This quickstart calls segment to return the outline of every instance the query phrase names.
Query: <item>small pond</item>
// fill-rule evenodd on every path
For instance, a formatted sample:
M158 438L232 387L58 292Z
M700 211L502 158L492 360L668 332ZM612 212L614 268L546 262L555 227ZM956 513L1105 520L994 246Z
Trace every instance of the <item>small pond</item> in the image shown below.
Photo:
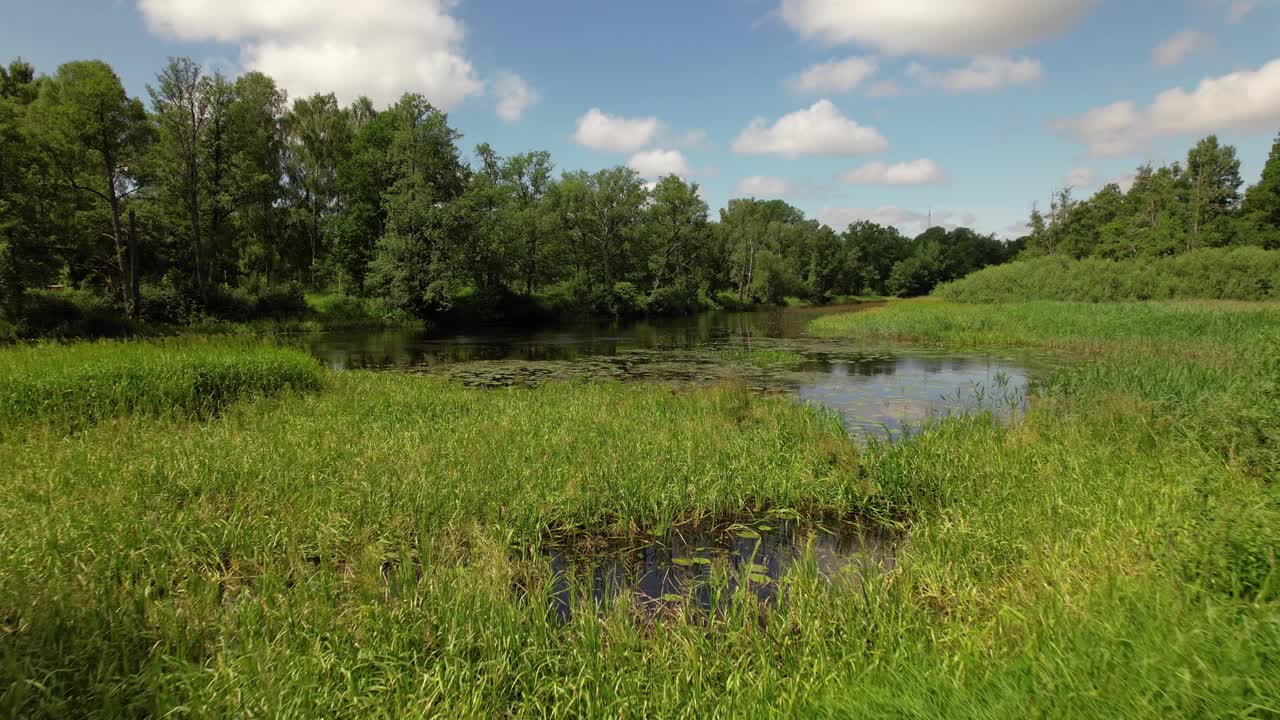
M1007 353L962 353L900 345L867 346L845 341L815 339L806 335L807 322L822 314L866 310L870 305L817 308L785 308L752 312L709 312L690 317L654 319L625 323L587 323L535 329L494 327L464 333L436 334L406 331L321 334L304 339L311 353L332 368L388 369L443 376L474 386L496 388L530 386L551 380L575 379L650 380L690 385L737 381L763 392L784 394L837 411L852 436L894 438L935 415L984 409L1007 415L1023 407L1038 362L1030 356Z
M659 538L642 537L584 546L570 544L544 548L553 574L550 609L562 622L571 619L575 608L588 600L598 611L621 598L636 612L653 615L672 611L723 612L730 607L735 597L752 598L768 606L776 603L783 588L782 579L799 563L808 561L823 580L834 583L854 583L868 566L892 570L895 536L889 529L831 517L824 520L778 518L748 522L728 523L709 529L677 529Z

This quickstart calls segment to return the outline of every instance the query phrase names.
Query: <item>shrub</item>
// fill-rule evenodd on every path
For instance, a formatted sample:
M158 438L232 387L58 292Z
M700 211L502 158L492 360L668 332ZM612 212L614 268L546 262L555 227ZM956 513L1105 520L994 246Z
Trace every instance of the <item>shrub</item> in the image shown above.
M934 293L940 297L961 302L984 303L1048 300L1098 302L1187 299L1280 300L1280 251L1248 247L1202 249L1168 257L1119 260L1088 258L1077 260L1062 256L1045 257L986 268L959 280L940 286Z
M116 338L128 336L136 332L136 326L106 300L89 292L72 290L59 292L31 291L22 296L14 328L14 334L25 337L76 338Z

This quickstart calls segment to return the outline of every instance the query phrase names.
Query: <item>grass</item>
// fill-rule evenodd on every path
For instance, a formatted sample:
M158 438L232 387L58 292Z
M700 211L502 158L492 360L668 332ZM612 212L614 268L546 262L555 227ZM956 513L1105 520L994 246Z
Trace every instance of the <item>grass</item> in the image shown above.
M293 391L319 390L325 379L318 362L299 352L254 344L199 341L186 341L155 345L108 342L72 345L17 346L0 351L0 427L9 428L35 424L78 426L125 414L206 418L241 399Z
M752 366L763 369L771 369L793 367L803 364L806 360L802 354L792 351L776 349L747 349L733 348L731 349L720 349L713 351L714 356L721 362Z
M1132 351L1147 354L1168 352L1248 356L1247 348L1280 339L1280 306L1262 303L1193 301L1162 303L1067 303L1044 301L987 305L962 305L928 299L895 302L875 311L822 317L810 323L810 332L820 337L845 337L973 347L1038 347L1110 353Z
M1074 259L1063 255L1054 255L989 267L938 287L933 294L953 301L983 303L1018 302L1037 300L1104 302L1186 299L1205 299L1255 301L1280 300L1280 251L1247 246L1203 248L1170 256L1137 257L1120 260L1097 258Z
M905 442L856 450L829 415L732 387L685 392L650 385L552 384L533 390L477 391L426 378L349 372L333 376L324 392L253 397L224 407L214 419L130 413L70 434L35 428L0 438L0 700L0 712L23 717L135 716L416 717L1275 717L1280 711L1279 457L1280 360L1256 350L1275 336L1274 310L1252 306L1134 306L1166 327L1167 341L1105 310L1091 326L1068 306L1007 307L1011 320L969 315L971 308L911 302L819 323L850 338L920 336L934 343L1085 344L1096 352L1047 378L1025 418L1009 428L986 416L943 418ZM742 603L720 616L680 615L658 623L620 603L560 625L546 609L548 566L536 549L547 537L583 529L619 534L767 509L863 513L910 523L891 573L827 582L807 567L786 580L783 605L767 612ZM1213 357L1190 351L1217 338L1230 339Z

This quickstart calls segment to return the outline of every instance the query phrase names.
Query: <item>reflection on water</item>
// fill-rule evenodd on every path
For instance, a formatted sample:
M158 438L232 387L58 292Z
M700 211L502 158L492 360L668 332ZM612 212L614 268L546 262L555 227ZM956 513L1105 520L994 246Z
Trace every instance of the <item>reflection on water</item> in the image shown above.
M1029 380L1029 359L904 347L861 347L848 341L819 340L805 336L806 324L818 315L862 309L868 306L834 308L784 309L744 313L706 313L692 317L609 324L581 324L545 329L493 328L452 335L433 335L406 331L322 334L305 339L312 354L333 368L398 369L445 376L470 385L482 387L527 386L558 379L640 379L693 385L738 380L762 391L783 392L836 411L853 434L892 437L936 414L977 409L1008 413L1023 407ZM800 355L800 362L766 367L725 360L715 351L722 350L782 350Z
M811 558L816 572L832 581L853 581L868 565L892 570L893 535L886 529L838 520L817 523L780 519L731 525L712 530L680 530L661 538L650 538L604 548L546 548L552 574L551 609L562 622L572 618L575 604L588 599L599 609L622 597L637 610L652 613L686 607L704 612L725 610L741 592L769 605L777 600L783 577L799 563Z

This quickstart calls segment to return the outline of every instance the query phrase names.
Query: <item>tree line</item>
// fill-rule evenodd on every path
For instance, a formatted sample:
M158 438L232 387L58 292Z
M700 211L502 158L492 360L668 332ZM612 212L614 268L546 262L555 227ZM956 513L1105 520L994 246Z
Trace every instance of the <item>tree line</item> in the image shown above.
M1117 183L1108 183L1086 200L1076 200L1069 186L1053 192L1047 215L1033 207L1029 222L1030 233L1023 239L1028 257L1063 255L1078 259L1091 257L1118 260L1167 257L1206 248L1251 246L1280 250L1280 136L1275 140L1258 183L1245 190L1236 148L1211 135L1194 144L1184 161L1158 167L1147 164L1138 167L1127 192Z
M19 60L0 70L0 311L17 322L55 287L93 296L128 318L171 321L299 308L303 287L370 299L389 312L433 319L464 308L481 318L513 317L523 309L614 315L688 312L704 308L779 302L792 297L816 303L854 294L922 294L944 281L1010 258L1022 247L965 229L933 228L912 239L892 228L862 221L836 233L782 200L734 199L713 218L697 184L669 175L652 184L627 167L557 172L548 152L534 151L503 157L483 143L466 159L448 116L419 94L409 94L381 110L365 97L343 107L332 93L291 99L269 76L253 71L234 79L207 73L190 58L172 58L147 86L147 99L130 97L110 65L98 60L68 62L48 76Z

